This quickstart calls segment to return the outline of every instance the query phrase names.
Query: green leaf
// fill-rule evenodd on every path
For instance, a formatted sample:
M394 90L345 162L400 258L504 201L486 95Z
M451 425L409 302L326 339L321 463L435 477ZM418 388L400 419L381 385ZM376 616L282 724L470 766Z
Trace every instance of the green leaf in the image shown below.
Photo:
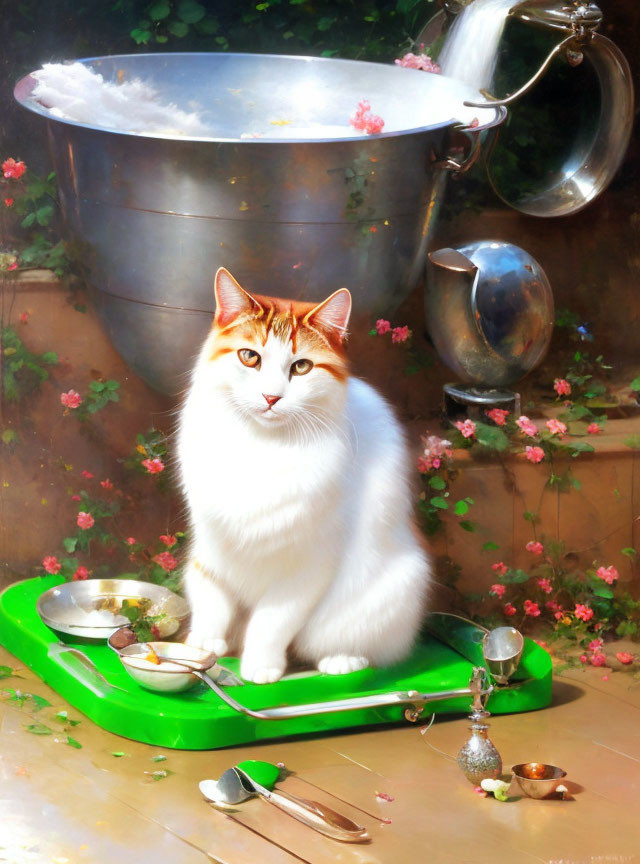
M165 755L159 754L157 755L152 757L151 761L156 762L161 762L166 761L167 757Z
M475 436L478 442L484 446L501 452L507 449L510 444L508 436L499 428L495 426L490 426L487 424L476 422L476 429Z
M488 541L482 545L482 551L493 551L499 549L499 544L498 544L493 541Z
M154 21L159 21L167 17L170 13L170 4L165 0L161 0L152 6L148 10L149 17Z
M589 453L594 452L594 447L586 442L580 441L571 441L566 445L571 452L572 457L576 457L581 453Z
M46 707L50 707L51 703L46 699L36 694L29 694L30 698L33 703L33 710L37 712L41 710Z
M39 208L36 212L36 217L38 224L44 227L48 226L50 224L53 214L53 205L46 205Z
M436 490L442 490L446 488L446 482L441 477L436 475L429 479L429 486Z
M15 674L11 667L4 665L0 665L0 679L11 677Z
M632 547L626 547L621 550L621 554L631 559L635 558L638 554L636 549Z
M631 382L630 386L633 391L640 391L640 376L638 376Z
M435 508L444 510L448 509L448 503L444 498L436 496L437 497L432 497L429 501L430 505Z
M70 736L67 736L66 741L65 743L70 746L76 749L82 749L82 745L75 739Z
M143 29L137 28L130 31L130 35L133 40L138 44L147 44L149 41L152 35L151 31Z
M158 771L149 772L145 771L144 773L148 776L154 781L158 781L164 779L174 773L167 770L163 769Z
M471 533L478 531L478 523L471 521L467 520L463 520L459 522L460 527L464 530Z
M78 537L66 537L63 541L63 545L66 551L71 554L76 550L78 542Z
M217 19L213 17L206 17L197 23L196 28L199 32L205 35L212 35L218 32L219 28L219 23Z
M157 43L162 44L166 43L169 41L167 36L162 34L156 34L155 38Z
M106 386L105 382L99 381L92 381L89 386L89 390L98 393L102 392Z
M112 751L111 754L113 757L120 758L126 756L126 753L123 751Z
M623 444L628 448L636 450L640 450L640 435L636 434L630 436L623 440Z
M539 522L539 517L537 513L530 511L524 511L523 518L533 524Z
M461 516L466 515L469 509L469 506L465 500L460 500L456 502L454 507L454 511L456 515Z
M20 227L27 228L34 224L37 215L33 212L27 215L23 220Z
M421 0L397 0L396 7L397 11L403 14L408 14L417 6L423 1Z
M206 13L206 9L199 3L194 0L183 0L178 5L176 12L179 18L187 24L195 24L201 21L204 17Z
M54 715L58 720L66 725L69 725L73 727L78 725L82 722L79 720L73 720L68 717L68 712L65 710L61 710Z
M33 734L40 735L48 735L52 734L53 730L49 727L44 724L40 723L34 723L28 725L25 727L27 731Z
M530 575L521 569L510 570L499 579L506 584L520 584L529 581Z
M12 429L4 429L1 436L3 444L9 445L18 441L18 435L16 431Z
M614 597L614 593L612 589L607 585L603 583L601 585L600 583L596 584L592 583L592 591L595 596L608 599L612 599Z
M181 21L172 21L167 28L169 32L178 37L182 38L187 35L189 29L189 25Z

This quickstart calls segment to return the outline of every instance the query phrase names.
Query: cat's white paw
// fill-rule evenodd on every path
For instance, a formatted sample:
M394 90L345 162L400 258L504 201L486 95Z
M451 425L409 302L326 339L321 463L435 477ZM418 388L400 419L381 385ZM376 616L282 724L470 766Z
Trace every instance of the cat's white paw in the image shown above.
M215 653L219 657L227 656L228 648L228 642L223 638L217 637L213 637L198 633L194 631L189 634L185 640L186 644L206 651Z
M360 670L366 668L369 664L368 658L361 656L353 656L341 654L342 655L332 655L324 657L318 662L318 668L321 673L334 675L344 674Z
M242 660L241 669L241 677L247 681L258 684L272 683L280 679L284 672L284 666L267 666Z

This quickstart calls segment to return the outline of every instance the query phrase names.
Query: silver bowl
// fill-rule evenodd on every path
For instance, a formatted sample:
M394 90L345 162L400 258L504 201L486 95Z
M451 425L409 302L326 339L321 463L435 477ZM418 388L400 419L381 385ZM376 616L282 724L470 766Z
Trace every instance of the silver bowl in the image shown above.
M179 624L189 613L189 606L185 600L165 587L148 582L120 579L89 579L82 581L64 583L47 590L37 600L37 611L46 625L57 631L83 638L106 639L117 629L130 622L125 616L95 607L100 601L113 598L120 602L126 599L148 599L153 602L148 614L156 615L162 613L178 621L173 632L178 629Z
M425 253L437 215L447 169L457 170L452 148L466 142L470 163L486 130L504 121L506 110L464 108L464 100L481 98L477 90L446 77L392 65L323 58L222 53L202 54L166 54L99 57L80 61L112 83L140 78L154 87L163 103L173 103L186 112L197 110L212 131L211 137L133 133L62 119L30 97L36 82L29 74L14 88L17 102L45 118L68 238L77 240L102 320L115 346L132 368L154 387L172 393L185 387L187 373L210 325L214 308L213 277L218 267L225 266L249 292L318 301L340 287L350 288L354 303L353 327L360 326L395 308L423 278ZM350 137L349 119L365 96L386 122L382 134ZM312 124L319 123L318 132L291 132Z
M152 691L168 693L178 693L189 689L201 679L183 666L164 660L157 664L145 659L150 653L150 648L159 656L200 663L212 657L209 652L178 642L159 642L137 643L115 650L129 675L142 686Z

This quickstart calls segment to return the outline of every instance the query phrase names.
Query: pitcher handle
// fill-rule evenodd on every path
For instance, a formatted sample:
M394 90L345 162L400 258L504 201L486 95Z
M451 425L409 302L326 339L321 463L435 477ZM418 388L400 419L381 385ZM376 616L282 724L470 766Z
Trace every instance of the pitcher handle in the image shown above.
M575 148L565 162L568 171L557 172L546 187L511 198L500 189L500 184L490 169L494 149L491 145L486 157L488 175L494 191L506 204L523 213L542 217L565 216L581 211L608 186L623 160L630 138L634 116L634 96L631 72L626 58L612 41L598 33L589 31L585 33L573 33L559 43L550 53L536 74L517 91L504 99L494 99L488 94L488 102L464 102L467 107L488 108L504 107L515 102L536 84L559 54L566 50L570 64L577 65L585 58L591 62L596 73L602 94L602 107L599 125L592 140L585 150L585 141L578 136Z

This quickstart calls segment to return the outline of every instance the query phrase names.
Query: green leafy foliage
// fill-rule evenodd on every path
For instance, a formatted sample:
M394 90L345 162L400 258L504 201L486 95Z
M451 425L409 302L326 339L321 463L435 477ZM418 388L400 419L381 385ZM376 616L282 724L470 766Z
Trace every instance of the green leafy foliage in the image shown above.
M57 353L51 351L40 354L35 354L29 351L12 326L8 326L2 329L2 351L3 355L2 370L2 383L4 397L10 401L19 401L27 395L39 389L40 385L49 378L48 367L56 365L58 361Z
M29 732L36 735L49 735L53 733L53 730L48 726L44 724L40 723L27 724L25 728Z

